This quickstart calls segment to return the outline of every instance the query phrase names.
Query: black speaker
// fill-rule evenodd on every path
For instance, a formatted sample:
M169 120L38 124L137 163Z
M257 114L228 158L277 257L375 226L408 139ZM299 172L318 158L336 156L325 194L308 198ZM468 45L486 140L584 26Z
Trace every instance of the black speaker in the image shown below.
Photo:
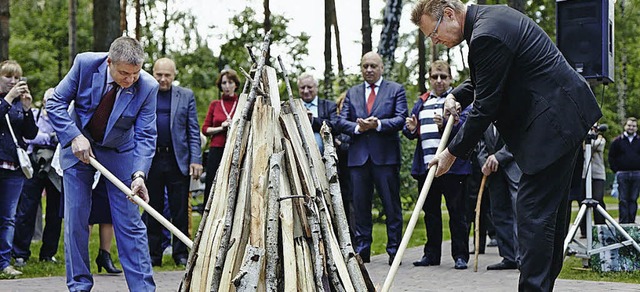
M592 82L614 83L614 8L613 0L556 0L557 45L571 66L579 73Z

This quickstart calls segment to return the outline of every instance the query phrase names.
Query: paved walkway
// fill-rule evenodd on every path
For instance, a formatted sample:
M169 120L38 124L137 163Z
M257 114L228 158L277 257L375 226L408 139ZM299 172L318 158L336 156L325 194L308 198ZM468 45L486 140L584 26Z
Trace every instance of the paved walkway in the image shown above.
M442 265L433 267L413 267L412 262L420 258L422 254L422 247L409 249L405 252L403 263L400 267L397 274L391 291L517 291L517 284L519 274L517 270L501 271L487 271L486 266L500 261L501 259L497 254L497 247L487 247L485 255L480 255L479 259L478 272L473 272L473 254L467 270L454 270L450 252L450 242L445 242L443 246ZM32 291L45 292L66 290L64 277L48 277L46 278L39 278L8 280L0 280L0 291ZM558 280L555 287L555 291L573 291L577 292L602 291L640 291L640 285L605 282L597 282L570 280ZM93 291L103 292L128 291L125 280L123 275L113 276L103 275L94 275L95 285ZM371 263L367 264L368 271L374 283L380 289L389 270L387 255L373 256ZM180 270L172 272L158 272L154 277L159 291L177 291L183 274Z

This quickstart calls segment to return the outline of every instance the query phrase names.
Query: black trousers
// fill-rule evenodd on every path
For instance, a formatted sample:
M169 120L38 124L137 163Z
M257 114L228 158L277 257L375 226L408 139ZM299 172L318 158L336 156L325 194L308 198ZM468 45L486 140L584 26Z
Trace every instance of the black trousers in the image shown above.
M536 174L523 174L520 181L517 200L517 216L518 238L520 249L521 260L519 284L519 291L552 291L556 279L562 268L564 252L563 248L566 231L568 197L571 178L579 146L568 152L551 165Z
M205 207L207 203L214 179L221 162L222 157L224 152L224 147L210 147L207 159L206 169L204 197L203 203L203 207Z
M461 258L468 262L469 256L469 250L468 246L469 236L466 218L466 212L465 208L466 204L465 189L466 175L446 174L434 179L423 207L425 214L424 218L427 236L427 241L424 248L424 254L434 262L440 262L442 245L442 214L441 207L442 196L444 195L447 208L449 215L449 227L451 235L451 245L452 257L454 260ZM427 176L425 175L418 177L419 191L421 191Z
M46 191L46 200L47 204L45 212L45 225L42 240L42 246L39 254L39 258L52 257L57 253L61 231L62 219L60 215L60 206L61 194L53 184L47 177L41 178L36 175L31 179L25 181L16 213L15 230L12 253L15 258L23 258L27 260L31 257L30 247L31 241L34 234L35 220L38 207L41 201L41 195L44 188Z
M189 176L181 174L176 161L173 152L165 152L155 154L149 173L149 177L146 183L148 189L151 207L160 212L164 209L164 198L165 191L167 192L168 204L171 216L171 221L180 231L189 237L188 220L189 192ZM163 237L163 227L157 220L150 216L147 216L147 229L149 245L149 249L152 261L161 261L163 253L162 247ZM181 258L188 257L188 251L186 245L180 241L177 237L173 236L172 245L172 256L176 261Z

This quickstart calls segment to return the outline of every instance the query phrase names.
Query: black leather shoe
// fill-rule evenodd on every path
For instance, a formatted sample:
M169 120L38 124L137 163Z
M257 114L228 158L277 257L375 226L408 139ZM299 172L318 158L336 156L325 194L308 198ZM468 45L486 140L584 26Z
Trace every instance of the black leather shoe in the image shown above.
M510 261L506 260L504 260L500 262L499 263L487 266L487 270L508 270L517 269L517 263L515 262Z
M498 246L497 239L491 239L487 245L485 246L490 247L496 247Z
M359 254L360 258L362 259L363 263L370 263L370 255L368 254Z
M117 269L113 263L113 262L110 256L110 253L104 250L100 249L97 257L95 261L98 267L98 272L100 273L104 267L107 273L112 274L117 274L122 273L122 270Z
M175 262L177 266L186 266L187 264L187 258L185 257L181 257L177 259L176 258Z
M455 262L454 268L458 270L462 270L467 269L467 263L464 259L460 258L457 258Z
M413 265L416 266L435 266L440 265L440 262L438 261L431 260L427 255L423 255L423 257L418 261L413 262Z
M158 267L162 266L162 259L155 259L155 261L152 257L151 262L152 266L154 267L158 266Z

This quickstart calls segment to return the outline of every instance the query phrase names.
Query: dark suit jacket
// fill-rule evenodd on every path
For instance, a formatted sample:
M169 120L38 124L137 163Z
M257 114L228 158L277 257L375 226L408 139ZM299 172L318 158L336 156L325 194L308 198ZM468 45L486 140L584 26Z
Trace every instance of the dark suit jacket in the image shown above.
M523 172L529 174L534 174L545 168L582 142L588 130L602 115L591 90L584 78L574 71L548 36L535 22L519 12L506 6L484 6L470 5L467 10L464 28L464 37L469 46L470 78L451 92L463 107L474 101L473 107L466 122L449 146L449 152L458 157L467 157L490 123L494 122Z
M171 138L175 156L178 166L183 175L188 175L189 169L189 164L194 163L201 164L201 141L194 94L192 90L176 86L171 87L172 93L170 119L171 119L170 126Z
M499 168L498 171L503 171L509 179L510 183L518 183L522 174L522 172L515 161L513 155L503 141L498 132L493 133L493 128L490 126L485 132L483 138L484 143L481 143L481 146L478 152L478 159L480 167L482 167L490 155L494 155L499 164Z
M338 128L345 134L352 136L352 140L348 152L348 167L364 165L370 157L374 165L399 165L401 160L400 153L400 141L398 133L403 127L407 116L407 103L404 89L400 84L390 81L382 80L372 108L371 114L367 113L365 98L365 83L357 85L348 90L338 121ZM357 118L366 118L370 116L376 116L381 121L381 131L372 130L358 134L354 133Z
M322 123L326 121L328 125L332 128L332 132L335 134L334 124L337 118L337 106L335 102L326 99L322 99L318 98L318 117L314 117L311 122L314 133L319 133Z

